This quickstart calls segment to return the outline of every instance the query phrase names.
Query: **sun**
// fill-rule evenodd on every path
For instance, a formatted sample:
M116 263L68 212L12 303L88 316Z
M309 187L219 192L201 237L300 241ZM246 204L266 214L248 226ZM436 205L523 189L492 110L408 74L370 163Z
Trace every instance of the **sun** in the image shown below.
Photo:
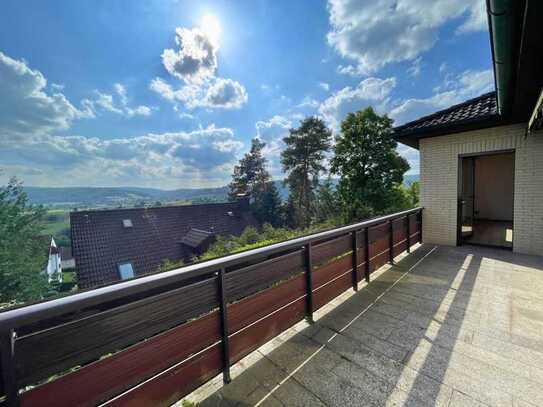
M220 23L217 17L211 14L207 14L202 17L200 28L209 39L212 43L218 46L219 40L220 35L222 30Z

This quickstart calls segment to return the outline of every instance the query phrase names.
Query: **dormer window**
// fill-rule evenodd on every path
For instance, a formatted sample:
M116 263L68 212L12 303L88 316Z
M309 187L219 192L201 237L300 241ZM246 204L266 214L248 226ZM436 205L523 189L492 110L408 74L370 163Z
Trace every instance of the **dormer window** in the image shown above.
M132 263L128 262L127 263L123 263L118 266L120 276L122 280L124 280L129 279L134 277L134 272L133 268Z
M131 228L133 227L133 223L132 223L131 219L123 219L122 222L124 228Z

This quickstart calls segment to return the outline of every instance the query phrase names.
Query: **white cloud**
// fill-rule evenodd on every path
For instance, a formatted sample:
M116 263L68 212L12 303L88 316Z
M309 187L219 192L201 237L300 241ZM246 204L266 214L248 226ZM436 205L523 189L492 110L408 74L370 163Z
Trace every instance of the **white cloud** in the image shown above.
M239 82L228 79L217 78L207 90L203 103L203 106L213 108L238 109L249 100L246 90Z
M389 99L389 95L396 85L396 79L393 77L385 79L371 77L361 81L355 88L346 87L334 93L319 106L319 112L331 128L337 131L341 122L347 113L357 111L371 105L379 111L383 111Z
M263 154L269 161L269 170L272 177L277 177L282 175L282 170L280 160L281 151L283 151L285 147L283 140L283 138L289 134L289 129L293 127L292 119L284 116L276 115L267 120L257 121L255 125L256 129L257 137L266 143Z
M27 185L58 185L59 179L51 175L62 173L61 183L65 185L132 185L136 182L140 185L156 186L166 188L178 187L213 186L224 185L228 180L232 168L237 160L243 145L229 128L218 128L213 125L190 132L171 132L158 134L152 133L138 137L105 139L92 137L43 135L28 137L21 140L10 137L0 139L0 165L5 171L4 177L12 175L23 175Z
M164 49L162 56L162 61L165 68L170 74L189 83L200 83L214 76L217 68L217 47L199 27L191 29L177 27L176 30L176 36L175 41L179 48L177 51L172 49Z
M468 33L478 31L483 31L487 29L488 24L488 20L486 6L484 1L477 1L471 4L470 11L468 17L464 23L457 29L457 33Z
M447 22L462 17L462 23L457 31L464 32L485 29L481 12L485 0L332 0L328 0L331 29L327 36L328 42L341 56L354 61L354 65L343 66L339 68L339 72L354 75L368 75L390 63L414 59L434 46L438 38L439 28Z
M412 62L411 66L407 69L407 73L411 76L413 77L417 77L420 75L422 67L422 59L423 58L419 57Z
M196 108L208 108L213 109L217 108L224 109L240 109L248 100L248 96L244 87L238 82L230 79L216 78L209 80L206 86L202 86L193 84L188 84L176 89L160 78L154 78L148 87L165 99L171 102L181 102L187 109L192 110Z
M0 139L9 135L42 134L52 131L68 129L73 121L77 119L93 117L92 112L83 106L81 110L76 107L56 88L52 86L52 92L46 92L47 81L40 71L31 69L25 61L12 59L0 51Z
M319 87L325 91L329 91L330 87L331 86L327 83L325 82L319 82Z
M319 106L319 102L315 99L309 96L305 96L302 100L296 107L301 108L315 108Z
M151 107L143 105L135 106L136 107L129 106L129 99L125 86L119 83L114 83L113 88L115 94L104 93L97 90L95 92L96 96L93 100L87 99L84 100L84 105L96 115L101 110L120 115L130 118L136 116L140 116L147 117L151 115L153 110L158 109L155 107Z
M171 49L165 49L162 55L163 65L172 76L183 81L183 85L177 88L160 78L153 79L149 84L149 88L170 102L183 104L187 109L191 110L197 108L218 109L238 109L248 102L248 95L244 85L234 80L215 76L218 64L217 57L218 46L216 39L212 40L203 30L198 27L191 29L177 27L176 32L176 42L179 47L178 51Z
M435 89L435 93L431 96L427 98L413 98L404 100L390 112L390 116L395 120L395 125L400 125L404 123L432 113L441 109L447 108L453 105L478 96L493 89L494 82L492 69L480 71L466 71L454 77L446 78L443 85Z

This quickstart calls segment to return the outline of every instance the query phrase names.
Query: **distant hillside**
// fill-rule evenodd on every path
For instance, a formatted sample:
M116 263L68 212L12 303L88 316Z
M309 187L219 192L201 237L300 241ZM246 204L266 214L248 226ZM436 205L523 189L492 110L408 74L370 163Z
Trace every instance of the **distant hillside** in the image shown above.
M180 201L193 202L213 201L218 202L227 200L228 187L224 186L216 188L204 188L165 190L150 188L126 187L60 187L56 188L44 187L23 187L31 203L45 205L60 205L72 207L89 207L133 206L139 202L152 203L159 201L163 203ZM274 181L282 200L288 199L288 188L284 186L282 181ZM404 183L408 185L419 180L419 174L404 176Z
M164 202L179 201L210 200L226 200L227 187L215 188L181 189L175 190L164 190L149 188L123 187L100 188L90 187L62 187L58 188L24 187L25 192L27 193L30 201L35 204L52 205L91 206L101 205L108 206L130 205L140 201L150 202L159 201Z

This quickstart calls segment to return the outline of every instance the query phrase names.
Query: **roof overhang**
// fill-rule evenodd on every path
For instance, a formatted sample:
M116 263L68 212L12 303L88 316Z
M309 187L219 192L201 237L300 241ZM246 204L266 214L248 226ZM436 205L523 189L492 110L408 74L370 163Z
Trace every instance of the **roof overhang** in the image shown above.
M432 126L431 128L423 130L416 129L412 131L403 132L400 136L394 138L404 144L417 149L419 148L419 140L423 138L435 137L449 135L469 131L477 130L494 127L502 125L511 124L499 116L497 115L479 119L467 120L461 123Z
M422 118L395 128L395 138L402 143L417 149L421 138L440 136L462 132L516 123L527 123L534 112L543 84L543 41L541 23L543 19L543 0L487 0L487 10L489 14L489 29L495 76L497 107L498 115L478 117L468 120L451 121L444 125L430 125L409 130L413 123L421 121Z

